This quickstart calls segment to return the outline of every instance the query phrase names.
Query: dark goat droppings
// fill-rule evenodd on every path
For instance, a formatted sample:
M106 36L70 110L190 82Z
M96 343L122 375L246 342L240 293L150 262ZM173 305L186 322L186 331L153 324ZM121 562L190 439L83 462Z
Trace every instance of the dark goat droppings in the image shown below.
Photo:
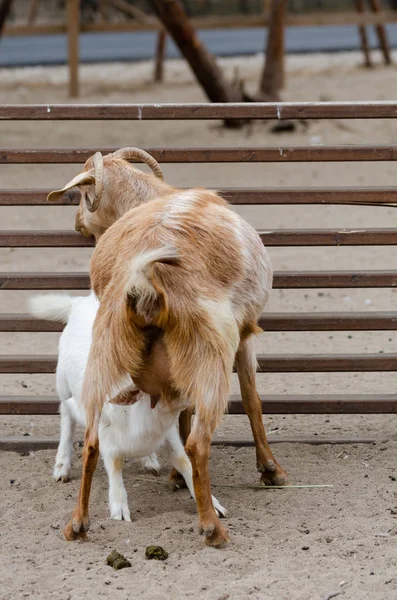
M125 568L131 567L131 563L126 559L127 558L115 550L113 550L109 555L107 558L107 563L108 565L113 567L115 570L119 570Z
M168 558L168 554L161 546L157 546L153 545L154 546L148 546L145 551L145 555L147 559L152 560L152 559L156 560L160 560L162 561L167 559Z

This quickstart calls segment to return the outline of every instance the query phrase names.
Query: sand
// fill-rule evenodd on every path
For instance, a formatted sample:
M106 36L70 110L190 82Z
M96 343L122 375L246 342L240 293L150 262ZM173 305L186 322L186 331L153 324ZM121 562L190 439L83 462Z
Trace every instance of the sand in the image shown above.
M165 461L159 478L143 473L135 463L128 463L124 475L134 522L114 522L108 518L106 475L101 465L94 480L89 542L66 544L59 535L72 510L78 489L81 449L77 448L72 481L66 484L55 483L50 476L56 452L48 450L26 456L0 452L1 473L0 514L1 529L0 598L87 599L100 597L160 599L167 598L307 600L331 598L332 593L349 600L397 598L396 555L397 474L394 461L397 444L395 416L264 416L269 438L350 437L373 438L374 444L312 446L292 443L274 445L275 454L295 484L329 484L332 488L256 491L221 484L256 484L254 448L214 448L210 462L214 492L230 512L226 520L232 544L223 551L206 548L197 533L195 508L186 491L172 492L164 482L169 471ZM113 146L278 145L396 143L397 121L316 121L292 134L271 135L269 124L257 122L242 131L226 131L217 123L202 122L168 123L0 123L1 147ZM293 186L395 185L397 171L393 163L196 165L165 165L166 178L177 185L236 186ZM288 83L285 100L379 100L395 98L395 68L362 69L358 53L332 56L292 57L287 61ZM166 65L166 82L162 85L151 84L151 64L83 66L81 102L196 102L204 99L184 65L175 60ZM397 213L392 208L271 206L238 209L257 228L391 227ZM386 332L267 333L258 339L258 351L275 353L397 352L396 335ZM312 269L393 269L396 263L396 247L269 249L275 270ZM350 374L260 375L257 382L261 393L359 393L394 392L395 373ZM270 311L301 311L394 310L395 290L362 290L274 291L269 304ZM0 71L0 103L44 103L67 102L66 69L59 68ZM87 271L90 249L0 249L1 271ZM72 229L75 210L71 207L1 208L1 229ZM58 188L76 173L78 166L0 166L0 188ZM56 353L57 334L0 334L1 353ZM0 419L0 434L58 434L57 417L5 417ZM1 394L55 393L54 376L2 375ZM251 90L257 85L262 58L222 60L229 75L237 67ZM227 416L216 437L251 438L246 417ZM1 312L25 312L28 292L0 292ZM115 573L106 563L106 557L115 548L129 559L133 567ZM170 553L167 562L146 561L145 547L159 543Z

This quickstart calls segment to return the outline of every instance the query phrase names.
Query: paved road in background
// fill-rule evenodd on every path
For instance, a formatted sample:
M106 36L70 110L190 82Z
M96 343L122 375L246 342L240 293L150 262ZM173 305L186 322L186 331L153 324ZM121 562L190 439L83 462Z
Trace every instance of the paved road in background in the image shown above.
M128 61L139 61L153 58L155 46L156 34L149 32L140 33L94 33L81 35L81 61L86 63ZM49 35L47 36L5 37L0 42L0 66L58 65L66 63L67 57L66 35ZM326 52L334 52L359 49L357 27L351 26L341 27L292 27L287 29L286 42L287 51L291 53ZM252 55L263 51L266 31L259 29L229 29L209 30L200 32L201 38L213 53L220 56ZM397 24L387 25L391 47L397 47ZM167 58L177 58L180 54L172 42L167 42ZM372 27L369 31L371 46L376 47L376 39Z

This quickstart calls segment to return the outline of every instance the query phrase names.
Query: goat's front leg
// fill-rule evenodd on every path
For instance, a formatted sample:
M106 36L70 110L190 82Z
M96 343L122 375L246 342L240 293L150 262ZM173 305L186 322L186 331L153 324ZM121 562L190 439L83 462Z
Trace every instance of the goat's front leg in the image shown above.
M261 475L261 483L268 485L285 485L288 480L287 475L277 462L270 448L268 443L262 418L262 409L261 402L256 389L256 360L255 349L253 343L253 338L248 338L240 344L235 359L235 363L240 385L243 407L249 419L255 443L256 449L257 468Z
M67 403L67 401L61 401L60 408L60 413L61 417L60 422L60 440L57 452L53 474L54 480L65 482L69 481L73 454L73 444L75 429L75 421Z
M181 412L179 419L179 429L180 437L184 445L185 445L190 434L191 430L191 422L193 409L189 407ZM169 481L173 490L175 491L186 487L186 480L182 472L178 471L178 468L174 467L170 474Z
M192 431L187 441L186 448L187 453L191 461L193 472L193 481L199 517L199 533L205 535L205 541L207 545L218 547L222 547L230 540L226 529L221 523L215 511L211 493L208 463L210 454L211 440L215 427L211 427L200 418L200 413L196 414Z
M82 476L77 504L73 512L71 519L64 530L64 535L67 541L75 540L79 538L86 539L86 532L89 528L89 516L88 511L92 480L98 462L99 452L98 425L95 424L91 427L87 426L85 434L82 456L83 461L82 470Z
M103 450L103 458L105 467L108 475L109 485L109 505L110 515L112 519L119 520L131 521L130 512L128 506L128 502L127 493L124 485L122 473L124 458L120 456L112 456Z
M174 426L169 431L166 437L166 447L171 464L178 473L184 479L185 485L188 489L193 499L196 500L193 482L192 466L179 436L176 426ZM213 495L212 500L217 516L226 517L227 511Z

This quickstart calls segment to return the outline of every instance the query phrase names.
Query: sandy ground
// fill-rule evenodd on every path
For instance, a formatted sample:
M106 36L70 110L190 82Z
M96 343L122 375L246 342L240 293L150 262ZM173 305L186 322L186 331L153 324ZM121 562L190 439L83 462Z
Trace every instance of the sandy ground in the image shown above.
M135 463L127 464L125 479L134 519L133 523L116 523L107 518L107 478L101 465L94 480L90 542L67 545L59 536L76 498L80 463L76 459L73 480L63 486L50 480L55 453L47 450L28 456L1 452L0 520L2 527L2 557L0 569L0 598L15 600L24 597L71 599L106 597L152 599L197 597L212 600L248 598L298 600L331 598L331 593L350 600L397 598L397 579L395 574L397 494L395 455L397 444L395 416L281 416L265 419L270 439L351 436L373 438L374 444L323 446L284 443L273 447L294 484L330 484L334 488L272 491L222 487L222 484L256 484L254 448L214 448L211 463L214 491L230 512L226 521L233 542L222 552L204 547L196 532L195 507L185 491L171 492L163 482L168 475L165 464L159 479L143 474ZM199 122L173 123L0 123L1 147L114 146L293 145L351 143L395 143L397 121L316 121L292 134L271 135L269 124L258 122L241 131L226 131L217 123ZM238 186L271 186L396 185L396 168L393 163L314 164L270 164L165 166L166 178L177 185ZM285 100L378 100L395 98L396 68L361 69L358 54L290 58ZM184 65L174 62L166 65L166 82L161 86L151 84L151 65L105 65L82 68L82 102L176 102L203 101L203 97ZM396 216L394 209L380 208L270 206L238 209L256 228L391 227ZM396 336L390 332L323 333L264 334L258 341L259 351L277 353L397 352ZM373 269L396 268L396 247L269 249L275 269ZM394 310L395 290L274 291L268 309L274 311ZM285 393L394 392L395 374L349 374L267 375L258 377L260 392ZM66 69L0 71L0 103L66 102ZM0 249L0 271L86 271L90 250ZM72 229L75 209L65 207L0 208L1 229ZM58 188L77 172L77 166L0 166L0 188ZM57 334L0 334L1 353L55 353ZM58 419L53 417L1 417L1 434L57 434ZM55 393L53 376L1 376L1 394ZM251 89L257 84L261 58L221 61L230 75L237 67ZM227 416L216 437L250 438L246 418ZM1 312L25 312L28 293L0 292ZM105 565L107 555L114 548L130 558L133 567L117 573ZM145 546L154 543L162 544L170 554L166 564L145 561Z

